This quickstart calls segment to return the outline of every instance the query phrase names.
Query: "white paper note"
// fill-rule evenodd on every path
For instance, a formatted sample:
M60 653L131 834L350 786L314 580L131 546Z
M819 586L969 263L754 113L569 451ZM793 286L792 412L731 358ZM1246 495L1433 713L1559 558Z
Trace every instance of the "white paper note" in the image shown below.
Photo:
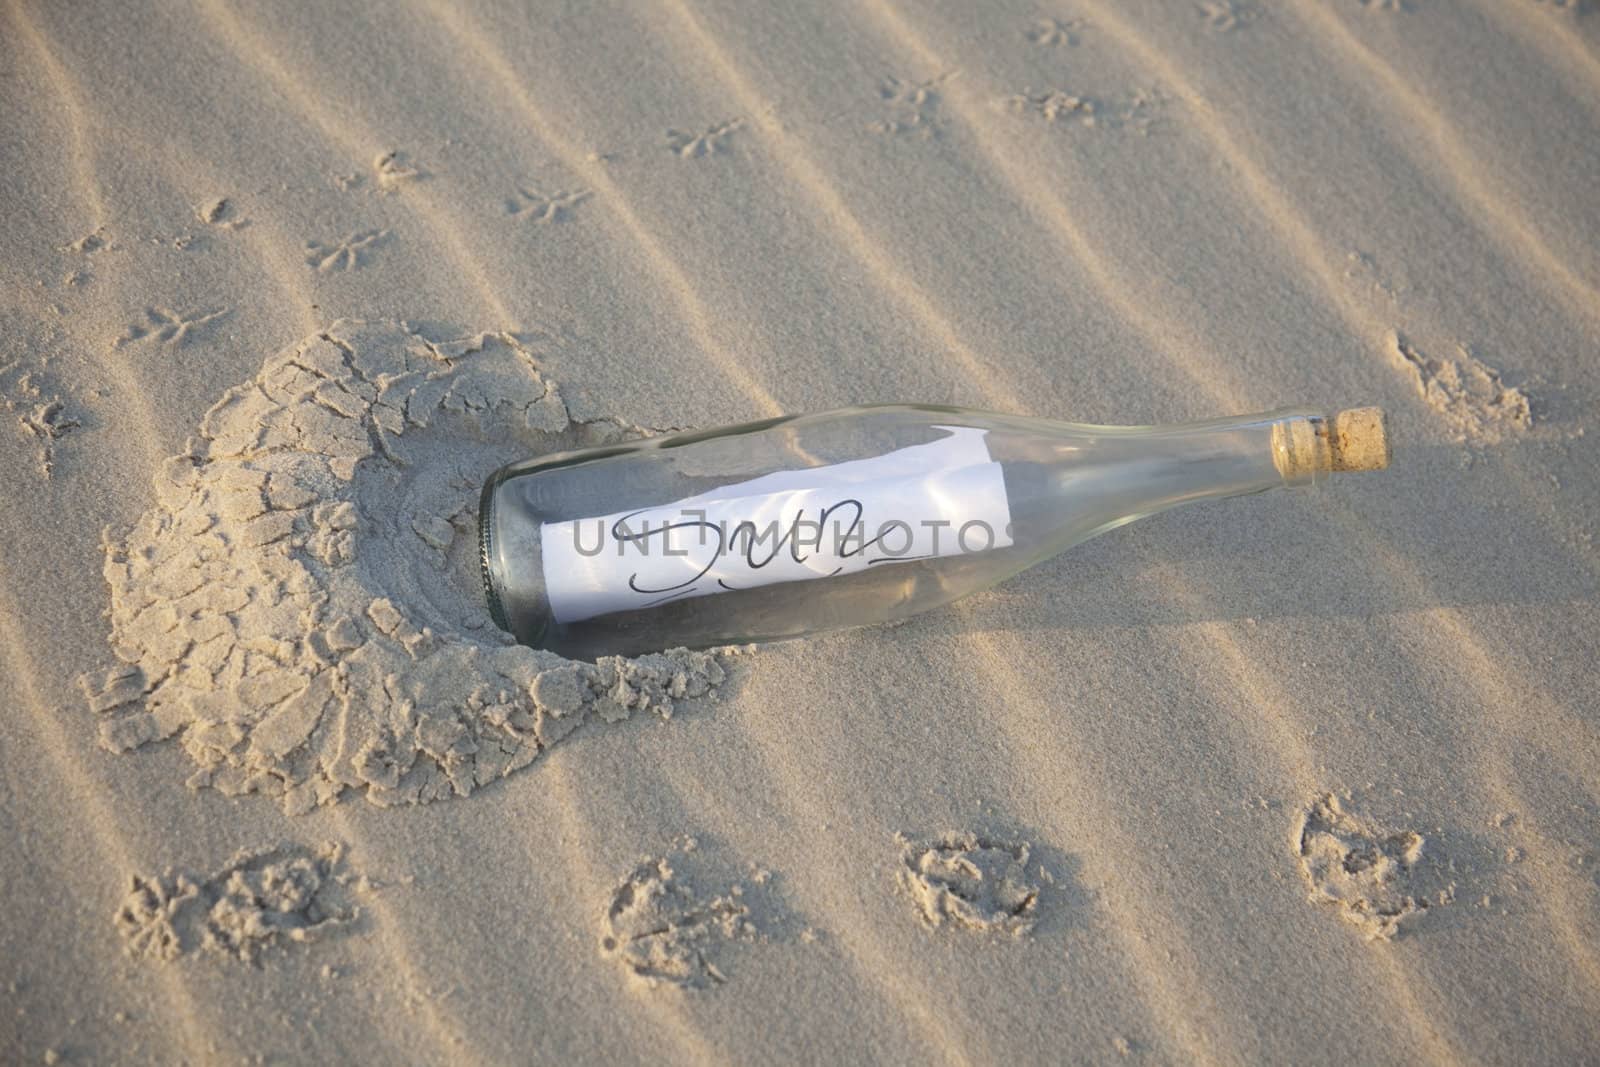
M541 525L541 540L546 590L554 617L560 624L695 597L783 582L825 578L903 562L1009 547L1009 504L1000 465L990 458L984 429L939 426L948 436L867 459L769 474L659 507Z

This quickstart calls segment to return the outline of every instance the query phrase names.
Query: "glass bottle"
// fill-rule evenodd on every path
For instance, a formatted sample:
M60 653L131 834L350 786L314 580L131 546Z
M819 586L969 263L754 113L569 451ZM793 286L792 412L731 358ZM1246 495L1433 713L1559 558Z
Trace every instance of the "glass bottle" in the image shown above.
M483 580L492 616L521 643L579 658L771 640L902 618L987 588L1090 537L1181 504L1319 482L1332 472L1383 469L1390 460L1382 410L1364 407L1328 415L1292 411L1158 427L1107 427L933 406L886 405L850 408L544 456L501 468L484 486L479 519Z

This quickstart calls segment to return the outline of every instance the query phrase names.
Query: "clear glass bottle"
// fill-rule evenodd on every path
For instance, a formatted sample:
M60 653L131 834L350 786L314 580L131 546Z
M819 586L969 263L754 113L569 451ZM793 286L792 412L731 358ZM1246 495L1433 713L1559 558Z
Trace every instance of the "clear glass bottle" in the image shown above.
M1326 416L1298 410L1161 427L1098 427L931 405L852 408L546 456L504 467L487 480L479 512L484 588L494 620L522 643L578 658L770 640L906 617L989 587L1090 537L1177 505L1317 482L1334 471L1383 469L1389 457L1382 411L1368 407Z

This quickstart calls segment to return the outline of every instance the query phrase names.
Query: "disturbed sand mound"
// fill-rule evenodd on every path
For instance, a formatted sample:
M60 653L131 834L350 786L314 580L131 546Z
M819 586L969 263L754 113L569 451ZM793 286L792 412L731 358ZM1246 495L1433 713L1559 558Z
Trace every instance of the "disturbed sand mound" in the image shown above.
M167 461L156 482L157 502L125 536L106 536L105 576L111 588L112 648L125 665L83 680L106 746L120 752L175 736L198 766L190 786L280 796L287 812L302 813L353 788L383 806L466 795L526 765L592 715L611 723L642 709L669 716L676 700L702 696L725 677L716 654L677 652L583 663L516 645L493 625L481 600L474 535L479 486L496 467L522 456L615 437L617 427L572 424L562 401L516 338L500 333L436 342L400 324L341 322L269 358L255 378L227 392L204 418L184 454Z

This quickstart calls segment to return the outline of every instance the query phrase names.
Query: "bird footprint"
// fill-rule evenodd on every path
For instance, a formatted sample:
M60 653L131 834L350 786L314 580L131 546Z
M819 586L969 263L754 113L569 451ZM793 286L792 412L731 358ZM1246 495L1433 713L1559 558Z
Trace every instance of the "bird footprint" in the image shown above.
M133 324L124 334L115 340L113 347L119 348L150 336L170 348L180 347L210 323L228 314L230 310L224 309L202 313L182 314L163 307L147 307L145 311L145 321Z
M674 129L666 130L667 146L681 158L697 158L716 154L725 150L728 138L743 125L743 119L731 119L712 126L700 133L688 133Z
M320 273L326 273L336 270L348 271L363 265L364 253L386 240L389 234L389 230L373 230L349 235L334 244L324 244L320 242L308 242L306 246L306 263Z
M592 196L588 189L567 190L544 194L535 188L517 187L516 196L506 201L507 213L517 218L526 218L543 223L563 221L570 217L576 205Z

